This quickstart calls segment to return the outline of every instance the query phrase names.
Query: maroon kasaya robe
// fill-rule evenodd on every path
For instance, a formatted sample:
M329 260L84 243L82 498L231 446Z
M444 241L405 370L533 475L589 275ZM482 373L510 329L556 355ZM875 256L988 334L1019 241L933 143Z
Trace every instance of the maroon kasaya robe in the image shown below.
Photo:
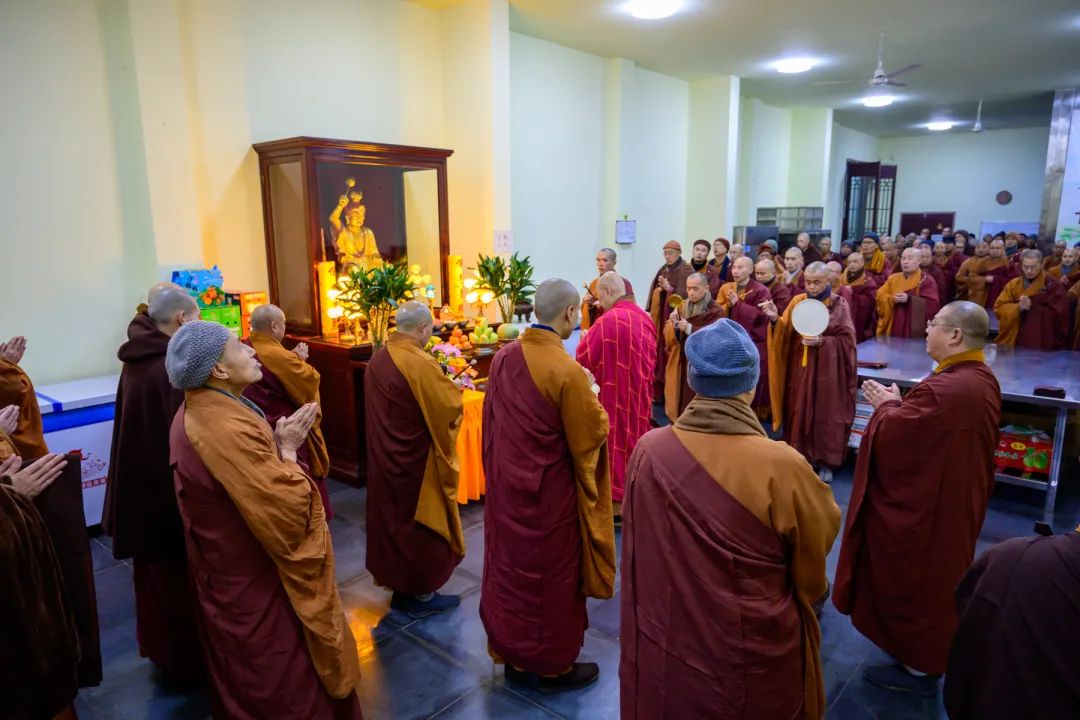
M977 559L957 587L956 598L959 624L952 644L944 688L944 704L952 720L1014 720L1018 718L1076 718L1080 712L1080 666L1075 657L1075 640L1080 637L1080 615L1077 611L1077 600L1080 596L1080 534L1075 531L1050 537L1012 538L992 547Z
M1010 261L994 269L989 269L985 271L985 276L993 276L993 282L987 285L987 295L985 307L991 311L997 299L1007 283L1014 278L1019 276L1020 273L1017 265Z
M215 716L232 720L263 720L267 718L309 718L313 720L360 720L362 716L355 692L340 701L329 696L313 665L300 620L288 598L275 563L256 538L223 486L211 476L186 435L183 404L173 420L170 436L171 460L191 571L199 602L198 625L203 642L215 703Z
M765 525L715 480L683 445L670 427L652 431L641 440L632 460L632 480L628 492L622 553L620 698L623 718L712 718L728 720L791 719L802 717L804 682L801 617L793 595L787 548L775 531Z
M672 266L662 265L651 282L645 308L657 327L656 363L653 378L653 401L663 401L667 354L662 329L671 311L667 303L672 293L686 298L686 280L694 272L690 264L680 257ZM671 294L659 288L659 280L663 275L673 287Z
M561 674L569 668L579 654L588 624L585 597L580 590L582 546L573 458L565 438L560 412L542 395L531 376L519 342L504 347L493 359L483 411L483 464L488 487L484 503L484 565L480 613L492 649L506 662L526 671L549 675Z
M854 285L847 286L851 292L851 298L850 302L853 323L855 327L857 344L872 338L876 335L876 296L877 286L872 277L864 272L864 282Z
M1015 346L1047 351L1066 349L1071 330L1069 302L1066 289L1060 282L1047 274L1045 277L1046 283L1043 291L1032 297L1030 310L1021 313L1021 321Z
M262 379L257 383L250 385L244 390L243 395L257 405L263 412L269 425L274 428L280 418L290 416L300 408L290 398L284 386L264 365L262 371ZM326 481L326 478L313 475L311 470L310 451L307 441L297 449L297 463L313 481L318 489L326 515L327 524L334 517ZM244 343L251 346L250 339L243 339Z
M898 661L920 671L935 674L944 673L957 618L953 592L972 560L994 480L993 455L998 441L1001 404L999 383L985 363L968 361L953 365L917 384L901 402L888 401L874 412L859 449L832 600L840 612L851 616L854 627Z
M394 591L416 596L435 591L447 581L462 558L454 553L450 545L439 533L414 520L431 444L431 438L423 413L408 383L385 347L372 356L364 376L365 410L365 427L367 446L367 529L366 565L377 583Z
M758 384L751 405L755 408L769 408L768 365L768 330L770 321L758 305L772 299L769 288L755 280L751 279L748 283L746 297L734 305L728 307L728 317L744 328L750 336L759 354L760 372Z
M932 261L928 266L921 266L922 274L931 276L937 285L938 295L939 301L941 305L947 304L951 298L948 287L948 283L942 269Z
M772 300L777 309L778 314L782 315L790 302L792 297L791 288L788 287L779 276L776 276L771 284L767 286Z
M183 681L197 678L203 670L202 652L194 620L194 591L190 584L182 525L178 511L169 458L169 429L177 409L183 401L183 393L171 387L165 368L165 357L169 339L146 314L138 314L127 329L128 339L117 352L123 366L116 395L113 436L102 523L105 533L113 538L113 555L118 559L132 558L136 606L136 635L141 655L150 659L167 677Z
M895 337L916 338L924 338L926 333L926 323L932 320L942 306L937 282L930 275L923 273L918 287L908 295L913 295L923 300L922 320L915 321L915 304L911 299L906 303L895 305L892 325L891 336Z

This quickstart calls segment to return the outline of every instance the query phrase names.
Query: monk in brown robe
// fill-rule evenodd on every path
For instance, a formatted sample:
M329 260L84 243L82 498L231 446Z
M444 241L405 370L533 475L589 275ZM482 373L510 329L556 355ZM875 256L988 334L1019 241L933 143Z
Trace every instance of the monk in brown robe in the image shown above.
M48 529L32 500L59 477L66 463L62 455L51 455L23 469L17 455L11 454L0 465L0 585L3 589L0 604L0 668L0 710L6 719L75 719L74 702L78 689L79 637L65 587L62 571ZM14 452L7 433L17 422L17 408L9 406L0 413L0 442L8 453Z
M769 256L761 259L755 266L755 279L769 290L770 298L781 313L785 310L791 299L791 290L780 278L775 259Z
M1000 238L996 238L990 243L988 255L982 266L985 277L987 293L984 308L992 309L997 298L1008 282L1019 275L1019 266L1012 263L1005 250L1005 242Z
M4 343L0 343L0 407L15 405L19 408L18 425L9 436L18 454L25 463L46 455L49 451L45 441L40 410L32 381L19 365L28 345L25 337L16 336Z
M955 276L955 283L957 299L967 300L981 306L985 305L987 290L986 274L983 268L984 260L989 254L989 243L981 240L975 244L973 256L965 258L958 269Z
M809 234L801 231L796 238L795 246L801 251L804 263L804 265L808 265L814 262L824 262L824 257L817 246L812 243Z
M846 269L840 279L850 293L850 303L853 323L855 327L857 344L876 336L876 321L875 306L877 286L874 281L865 271L865 260L860 253L853 253L848 256ZM784 312L778 307L779 312Z
M769 290L754 278L755 269L752 261L747 258L742 258L733 265L734 282L723 285L718 300L726 316L737 323L747 332L754 344L760 361L759 379L751 404L759 419L769 417L771 410L769 391L767 340L770 321L763 309L764 305L772 300Z
M1080 282L1080 247L1069 247L1064 250L1061 262L1053 266L1047 271L1049 276L1061 282L1063 286L1067 289Z
M286 329L286 317L280 308L269 303L255 308L251 315L251 335L245 342L255 348L257 360L262 367L262 379L246 388L244 395L261 409L270 425L275 426L278 419L291 415L304 405L314 403L319 406L314 423L304 445L298 449L298 463L318 487L328 521L334 517L325 481L330 472L330 459L321 427L322 416L320 402L320 373L308 363L309 349L306 343L300 342L290 351L283 346Z
M1080 664L1076 663L1068 640L1080 637L1075 603L1080 594L1080 528L1057 536L1008 539L984 552L966 573L955 592L959 622L950 653L944 691L944 703L952 720L1013 720L1017 718L1072 718L1080 712Z
M943 304L949 302L948 286L944 275L941 269L934 261L934 246L927 244L923 244L919 246L920 259L919 264L922 274L932 277L937 285L939 302Z
M562 343L577 325L580 299L573 285L563 280L548 280L540 284L534 296L538 323L525 331L520 340L501 348L492 362L484 408L483 459L488 491L484 505L484 561L480 614L494 658L505 662L507 683L534 688L545 694L580 688L595 681L600 671L595 663L576 663L587 625L586 597L609 598L614 594L615 554L611 492L605 444L609 432L607 416L592 389L590 375L568 355Z
M901 272L893 274L876 292L877 336L884 336L920 338L925 335L927 321L936 314L940 306L937 283L929 276L922 273L919 266L921 255L919 248L906 248L901 255Z
M1058 240L1054 243L1053 252L1045 258L1043 262L1045 270L1049 270L1062 264L1064 260L1064 256L1065 252L1068 247L1067 242Z
M999 321L999 330L996 342L1001 346L1016 346L1048 351L1065 349L1069 334L1069 302L1066 290L1062 284L1048 275L1043 269L1041 252L1037 250L1026 250L1022 252L1021 267L1022 276L1009 281L996 301L993 309Z
M824 263L815 263L806 270L806 293L795 296L782 317L774 305L766 304L763 309L771 322L768 338L770 377L770 395L774 430L784 429L784 439L803 455L814 466L823 482L832 482L832 471L842 465L846 456L847 442L854 419L857 371L855 331L847 301L832 293ZM795 308L808 297L823 302L829 310L829 324L821 336L803 338L793 329L791 316Z
M199 622L215 704L215 716L251 720L274 717L331 720L362 717L355 689L359 679L357 649L337 592L333 548L318 489L295 461L317 414L315 404L308 404L270 429L258 407L242 396L245 388L262 377L255 351L218 323L196 321L184 324L170 340L165 364L172 386L185 390L185 399L173 421L170 440L179 510L183 521L191 571L200 605Z
M705 239L698 239L693 242L690 264L693 271L705 275L710 293L715 298L723 281L719 270L708 260L710 245ZM736 249L741 251L742 245L734 244L729 252L732 264L737 258Z
M651 284L645 309L650 315L656 328L661 328L669 313L668 299L673 295L686 296L686 280L693 272L692 267L681 258L681 245L675 241L669 241L663 246L664 264L657 272ZM664 340L662 334L658 332L656 350L656 363L654 367L653 394L654 401L663 400L664 394L665 371L667 366L667 360Z
M463 410L461 391L423 348L433 330L433 318L426 304L412 301L400 304L396 314L397 330L370 359L364 378L367 457L367 567L378 584L393 591L391 607L415 619L453 610L461 603L458 596L437 593L466 554L457 501L459 470L456 446Z
M195 620L195 595L189 576L183 528L177 506L169 454L169 429L184 394L170 385L164 364L169 340L184 323L199 319L199 307L186 291L170 284L150 294L147 314L137 314L127 328L127 339L116 355L123 364L116 395L112 445L102 521L104 532L112 538L112 553L117 560L132 558L135 599L136 633L140 654L155 664L164 677L184 684L199 679L205 670Z
M865 234L860 243L860 252L864 260L864 270L879 287L885 282L891 273L897 271L895 268L896 262L890 264L890 259L880 245L877 234ZM893 254L898 252L894 243L884 243L887 248L891 245Z
M693 397L693 390L689 387L685 356L682 350L688 336L725 316L722 306L715 302L708 289L705 276L696 272L687 281L686 301L682 307L671 311L662 333L666 349L667 365L665 373L664 406L666 416L673 422Z
M926 695L937 693L937 676L944 672L957 618L952 592L972 561L992 486L1001 407L1000 386L982 356L990 324L984 308L962 300L945 306L929 325L927 352L938 364L932 375L918 384L903 399L895 385L888 388L869 380L862 387L874 411L860 446L832 600L840 612L851 616L854 627L894 658L898 664L868 668L864 678L879 686Z
M732 260L729 256L731 245L730 241L724 238L718 238L713 241L713 253L714 257L709 261L709 265L715 269L722 283L731 281L731 270L730 268Z
M782 277L788 287L792 297L805 292L803 276L804 264L803 256L801 251L798 247L794 246L786 251L784 255L785 272Z
M624 718L725 718L744 720L784 718L821 718L825 708L819 625L812 607L827 591L825 560L840 526L840 513L832 494L798 453L784 443L768 439L749 404L757 384L758 360L755 347L741 326L727 319L690 336L687 346L695 398L672 427L653 430L642 439L632 459L622 551L620 709Z
M614 272L617 264L617 256L616 251L610 248L602 248L596 255L597 275L587 286L587 292L582 302L581 319L581 330L586 331L594 325L604 310L599 300L597 285L598 279L608 272ZM629 280L624 277L625 289L624 295L632 297L635 293Z

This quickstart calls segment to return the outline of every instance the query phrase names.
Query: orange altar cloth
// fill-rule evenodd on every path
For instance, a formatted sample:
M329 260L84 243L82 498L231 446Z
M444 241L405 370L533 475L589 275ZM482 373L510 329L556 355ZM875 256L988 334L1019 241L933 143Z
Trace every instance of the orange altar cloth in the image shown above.
M467 389L463 391L463 418L457 441L457 450L460 467L460 475L457 501L461 504L465 504L472 500L479 500L485 491L485 478L482 463L482 423L484 392Z

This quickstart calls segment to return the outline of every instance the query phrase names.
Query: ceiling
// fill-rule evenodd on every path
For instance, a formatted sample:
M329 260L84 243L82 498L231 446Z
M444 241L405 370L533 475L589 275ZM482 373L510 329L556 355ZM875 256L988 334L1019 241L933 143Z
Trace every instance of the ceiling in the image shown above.
M909 0L889 3L860 0L684 0L684 10L662 21L639 21L621 11L624 0L510 0L512 30L606 57L624 57L645 68L690 80L716 74L733 74L741 77L741 93L780 107L834 107L837 123L882 137L919 134L928 121L947 119L971 127L979 98L984 98L983 124L986 129L1048 126L1054 89L1080 86L1080 4L1075 0ZM857 101L870 90L868 84L812 85L814 81L868 80L875 67L879 32L886 33L884 55L886 72L918 62L922 67L897 78L909 87L891 89L898 101L886 108L866 109ZM822 63L808 73L784 76L770 67L776 59L795 56L817 58Z

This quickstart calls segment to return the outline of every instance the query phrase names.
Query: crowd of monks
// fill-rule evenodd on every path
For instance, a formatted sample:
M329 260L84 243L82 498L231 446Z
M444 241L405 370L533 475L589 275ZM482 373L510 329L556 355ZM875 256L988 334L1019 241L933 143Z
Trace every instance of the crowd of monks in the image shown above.
M668 242L642 308L608 248L597 253L597 276L584 290L561 278L541 282L535 293L536 322L493 357L483 405L484 557L479 610L491 656L512 686L550 695L595 683L600 667L579 657L588 625L587 598L613 598L616 586L616 533L621 532L621 713L624 718L821 718L825 707L819 615L827 599L895 662L867 667L865 681L891 690L933 697L945 673L945 704L953 718L1077 717L1080 706L1080 665L1070 660L1080 569L1079 533L1004 542L975 561L975 544L988 507L1001 411L1000 388L983 355L996 316L999 344L1057 350L1077 343L1070 306L1080 289L1079 250L1062 246L1046 259L1017 235L973 240L961 230L940 240L867 236L837 249L803 235L782 256L772 240L752 250L724 239L694 242L688 262L678 241ZM255 310L246 342L217 323L201 321L195 300L174 284L153 286L126 330L103 523L116 557L133 561L136 604L135 645L165 679L207 686L218 718L360 718L358 650L337 590L326 481L331 464L321 429L320 380L304 343L285 347L286 316L272 304ZM79 457L48 452L32 384L19 365L28 344L16 337L0 346L0 572L5 584L1 640L0 715L16 718L72 717L75 692L102 679L93 587L78 495L60 495ZM439 592L467 553L456 500L462 393L424 348L435 324L426 304L409 301L396 311L396 329L370 359L363 379L367 458L366 565L394 611L415 619L457 610L460 598ZM859 449L846 519L827 484L844 461L856 404L856 343L878 335L924 339L935 369L906 394L869 380L861 387L874 412ZM828 326L813 338L799 334L792 313L811 299L828 308ZM825 558L840 537L838 570L829 578ZM581 327L575 356L563 345Z

